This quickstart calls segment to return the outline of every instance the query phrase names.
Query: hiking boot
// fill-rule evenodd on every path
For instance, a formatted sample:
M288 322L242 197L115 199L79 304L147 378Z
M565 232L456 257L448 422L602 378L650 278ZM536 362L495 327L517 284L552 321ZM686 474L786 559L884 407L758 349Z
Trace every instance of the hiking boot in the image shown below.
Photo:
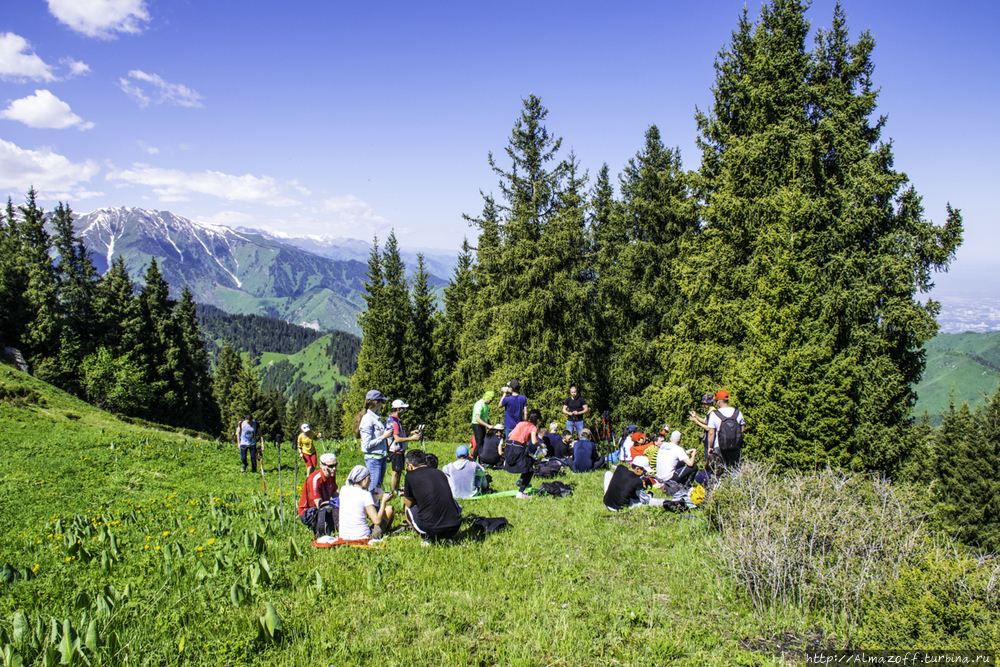
M245 473L246 471L246 466L243 466L241 469L241 473Z

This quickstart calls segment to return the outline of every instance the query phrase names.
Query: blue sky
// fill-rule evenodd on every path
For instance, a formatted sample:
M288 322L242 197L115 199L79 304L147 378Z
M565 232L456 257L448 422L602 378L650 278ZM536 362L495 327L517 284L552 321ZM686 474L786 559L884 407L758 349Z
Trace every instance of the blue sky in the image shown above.
M154 0L23 0L7 3L0 26L0 192L19 202L32 182L50 209L58 198L80 213L120 205L167 210L199 220L303 234L328 234L366 239L394 228L404 246L456 248L464 235L475 236L460 215L481 210L479 191L498 190L486 161L488 151L501 155L524 96L537 94L549 110L548 127L594 176L604 161L616 175L641 146L647 125L658 124L666 143L680 147L686 169L698 167L694 112L710 107L714 55L728 42L742 9L743 1L429 3L316 1L227 3ZM867 28L877 40L875 77L897 162L923 196L929 218L941 223L946 201L962 209L968 232L955 269L991 258L1000 244L996 199L1000 142L996 120L1000 82L1000 47L994 35L1000 12L995 2L844 2L853 38ZM808 13L814 27L829 25L833 2L819 0Z

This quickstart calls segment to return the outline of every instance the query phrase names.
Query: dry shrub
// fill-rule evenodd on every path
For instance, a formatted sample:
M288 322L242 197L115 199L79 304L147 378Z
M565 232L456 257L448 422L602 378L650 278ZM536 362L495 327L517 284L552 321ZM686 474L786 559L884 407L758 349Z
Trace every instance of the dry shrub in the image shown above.
M726 477L712 494L706 507L711 523L719 531L717 555L726 573L744 588L758 612L791 604L836 616L843 613L855 621L862 599L891 582L902 565L919 563L932 547L919 501L906 491L872 475L846 474L832 470L778 474L769 466L747 461L739 471Z

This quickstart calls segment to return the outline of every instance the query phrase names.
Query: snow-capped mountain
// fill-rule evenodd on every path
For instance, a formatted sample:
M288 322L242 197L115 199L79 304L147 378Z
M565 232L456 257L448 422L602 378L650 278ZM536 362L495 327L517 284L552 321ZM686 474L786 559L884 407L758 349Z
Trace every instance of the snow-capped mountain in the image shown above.
M246 233L257 234L279 242L288 244L319 255L339 260L355 260L367 263L372 246L371 242L351 238L328 235L313 235L296 237L275 232L251 228L237 227L236 231ZM450 278L458 259L458 251L449 251L436 248L400 248L400 255L407 267L407 275L411 276L415 271L418 253L423 255L429 273L444 279ZM383 238L379 243L385 243Z
M365 307L361 294L367 265L353 260L343 261L321 256L258 234L236 231L227 227L196 222L165 211L151 211L138 208L119 207L100 209L76 219L75 227L92 253L95 265L100 272L105 272L116 255L122 255L133 279L139 282L153 256L175 296L187 284L197 302L215 305L229 312L263 314L322 329L337 329L358 333L356 315Z

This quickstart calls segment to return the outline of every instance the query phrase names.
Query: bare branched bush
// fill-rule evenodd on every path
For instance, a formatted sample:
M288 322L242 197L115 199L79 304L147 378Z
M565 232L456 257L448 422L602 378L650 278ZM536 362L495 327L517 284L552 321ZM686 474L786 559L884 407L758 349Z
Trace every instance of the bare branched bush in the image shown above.
M745 589L757 611L791 604L835 615L844 614L855 620L863 597L890 581L900 567L920 561L932 547L919 503L904 490L872 475L846 474L836 471L777 473L769 466L747 461L737 473L729 475L712 494L706 507L711 521L719 533L717 554L725 571Z

